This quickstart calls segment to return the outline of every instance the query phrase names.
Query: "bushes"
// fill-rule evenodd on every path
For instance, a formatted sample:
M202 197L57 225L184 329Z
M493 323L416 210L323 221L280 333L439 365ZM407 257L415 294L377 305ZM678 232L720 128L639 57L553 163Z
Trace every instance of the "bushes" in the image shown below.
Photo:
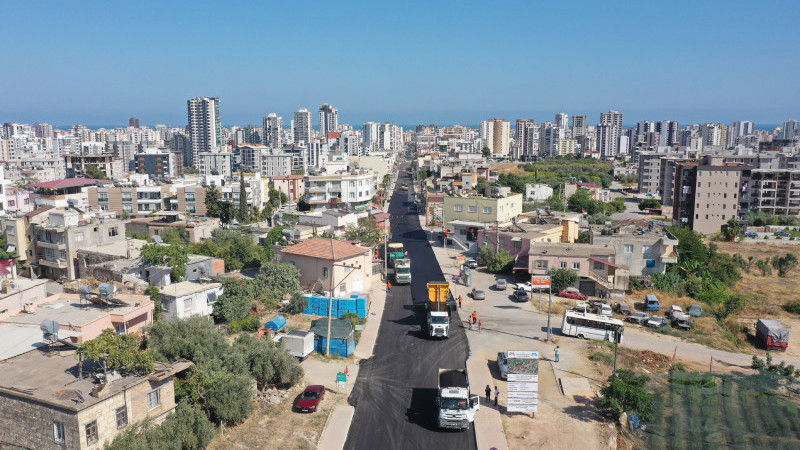
M651 281L655 288L665 292L676 293L682 292L683 285L683 281L680 276L675 273L656 273L651 275Z
M200 408L185 402L180 402L177 406L175 412L167 417L158 427L149 419L130 425L111 442L104 447L107 450L143 450L156 448L167 450L195 450L205 449L216 433L214 426Z
M662 207L661 203L656 199L650 198L648 198L639 203L638 207L640 211L644 211L646 209L658 209Z
M775 365L769 352L766 355L766 361L761 359L754 355L752 359L751 368L758 370L764 370L785 376L798 376L799 371L795 371L794 365L787 365L782 360L780 364Z
M479 255L482 260L487 266L488 271L492 273L510 272L513 264L513 260L507 251L501 248L499 251L495 251L494 247L487 245L483 245L479 251Z
M798 259L794 253L788 253L784 256L779 256L777 255L772 258L772 265L778 272L778 277L786 277L790 271L798 266Z
M796 314L800 314L800 299L796 299L794 300L789 302L784 305L784 309L789 312L792 313Z
M651 395L645 390L645 386L650 378L644 375L639 376L631 370L617 370L617 375L613 375L608 378L608 385L601 389L601 397L599 401L600 406L613 411L617 416L623 412L635 412L646 422L652 420L655 409Z
M564 268L550 269L551 283L552 289L554 292L558 292L568 287L573 286L578 282L578 274L573 270Z
M260 328L260 322L257 317L250 315L245 316L245 317L231 321L228 327L228 331L231 333L236 333L240 331L255 332Z

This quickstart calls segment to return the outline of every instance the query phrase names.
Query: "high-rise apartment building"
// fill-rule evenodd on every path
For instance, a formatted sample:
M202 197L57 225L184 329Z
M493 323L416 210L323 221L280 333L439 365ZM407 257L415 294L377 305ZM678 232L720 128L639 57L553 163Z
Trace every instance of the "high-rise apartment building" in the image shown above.
M324 139L328 139L328 132L334 132L338 130L338 110L327 104L323 104L319 109L319 126L320 136Z
M676 121L667 120L656 123L656 130L659 134L660 139L659 146L674 146L679 144L679 123Z
M294 118L292 126L293 132L293 144L305 144L306 146L310 145L312 134L312 115L310 111L305 108L303 108L294 113Z
M555 122L556 126L565 130L568 130L569 124L569 118L568 114L564 113L557 113L555 116Z
M587 120L587 116L583 115L577 115L572 117L572 129L571 138L578 140L578 138L583 137L586 133Z
M528 157L533 156L533 153L529 151L530 147L528 140L528 130L536 125L534 121L530 119L517 119L515 125L515 135L518 151L522 156Z
M749 169L742 165L724 163L722 156L706 155L698 162L678 163L675 172L673 211L673 218L678 224L686 226L699 233L710 234L719 232L722 225L732 218L739 220L747 213L745 208L740 215L740 198L743 173L749 179Z
M370 148L379 140L380 123L370 121L363 124L362 129L362 133L363 145Z
M783 139L797 139L800 134L800 123L796 120L789 120L784 123L783 130Z
M188 166L193 166L197 164L199 153L215 150L222 146L222 128L220 118L220 101L218 97L197 97L187 101L189 126L188 124L189 136L191 140L191 160L184 163Z
M728 133L734 137L732 138L737 138L753 134L754 128L753 122L749 121L736 121L731 125L731 129Z
M484 145L489 148L493 155L508 155L510 151L510 122L500 119L492 119L481 123L481 135L484 139Z
M140 122L139 118L134 117L130 117L132 118L129 118L129 127L138 128L140 127Z
M600 121L597 132L597 141L596 139L597 150L603 158L614 158L619 152L619 137L621 136L623 127L623 114L617 111L612 110L606 113L601 113ZM601 135L601 127L603 127L602 136Z
M263 138L262 140L263 144L271 148L279 148L281 144L281 133L283 126L283 121L282 117L278 116L274 113L270 113L268 116L262 118L263 132Z

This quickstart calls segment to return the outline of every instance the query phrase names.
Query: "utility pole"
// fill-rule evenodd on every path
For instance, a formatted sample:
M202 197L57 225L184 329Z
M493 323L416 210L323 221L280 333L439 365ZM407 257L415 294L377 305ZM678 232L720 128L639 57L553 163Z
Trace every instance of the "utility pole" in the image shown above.
M551 317L552 295L552 287L550 283L548 286L549 291L548 302L548 315L547 326L548 330L547 341L550 342L551 338L552 331L551 324Z
M496 222L496 253L499 252L499 220L494 222Z

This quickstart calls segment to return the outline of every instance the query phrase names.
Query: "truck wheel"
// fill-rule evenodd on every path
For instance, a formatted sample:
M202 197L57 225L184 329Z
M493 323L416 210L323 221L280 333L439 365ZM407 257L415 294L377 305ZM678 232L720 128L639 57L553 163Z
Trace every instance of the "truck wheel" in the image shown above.
M580 334L579 333L576 337L580 339L585 339L584 335Z

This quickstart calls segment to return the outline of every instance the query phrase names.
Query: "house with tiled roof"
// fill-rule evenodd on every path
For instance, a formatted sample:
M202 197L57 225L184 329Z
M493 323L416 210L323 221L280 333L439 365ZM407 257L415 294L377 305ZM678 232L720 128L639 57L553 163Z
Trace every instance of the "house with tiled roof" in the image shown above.
M279 261L295 265L300 273L300 282L303 289L314 291L333 291L336 296L345 297L355 293L366 293L371 290L373 282L377 282L378 275L373 275L372 266L371 249L336 239L313 238L281 249L278 255Z
M38 183L28 185L33 191L32 197L36 207L49 206L53 206L59 208L68 208L71 206L81 209L85 208L89 206L88 193L88 187L97 185L103 181L89 178L80 178L69 178ZM105 183L111 183L111 181L106 180Z

